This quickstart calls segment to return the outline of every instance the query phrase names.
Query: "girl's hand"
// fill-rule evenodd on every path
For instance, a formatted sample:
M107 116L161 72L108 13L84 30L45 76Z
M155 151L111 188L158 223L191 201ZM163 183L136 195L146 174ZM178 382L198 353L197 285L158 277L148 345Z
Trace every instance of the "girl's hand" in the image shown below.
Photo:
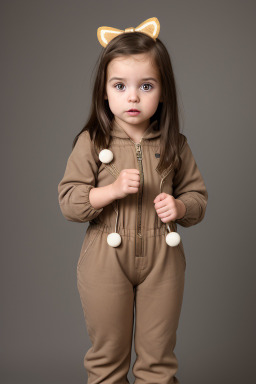
M155 207L156 211L162 222L167 223L174 220L182 218L185 214L186 210L186 208L184 204L181 200L175 199L172 195L164 193L160 193L154 200Z
M140 173L138 169L123 169L116 180L112 185L111 183L113 198L116 199L120 199L125 197L129 194L133 194L138 192L140 183Z

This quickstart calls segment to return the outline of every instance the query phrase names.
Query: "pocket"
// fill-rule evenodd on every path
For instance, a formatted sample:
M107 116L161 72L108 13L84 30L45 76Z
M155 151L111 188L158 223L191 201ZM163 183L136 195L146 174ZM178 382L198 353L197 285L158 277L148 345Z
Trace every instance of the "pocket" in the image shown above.
M100 232L100 229L96 230L94 229L93 231L91 227L90 226L87 230L82 246L79 258L77 264L77 268L79 268L85 260L87 256L89 251Z
M180 253L183 260L185 269L186 269L186 259L184 250L183 245L181 240L180 242L177 246L178 249Z

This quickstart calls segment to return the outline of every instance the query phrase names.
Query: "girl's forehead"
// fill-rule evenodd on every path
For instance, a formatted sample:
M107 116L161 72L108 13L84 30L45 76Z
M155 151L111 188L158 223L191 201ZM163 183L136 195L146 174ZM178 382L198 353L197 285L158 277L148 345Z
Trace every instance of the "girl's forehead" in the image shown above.
M113 74L120 77L124 74L131 73L135 70L147 71L147 75L153 75L157 76L158 73L157 68L152 57L148 54L138 54L136 55L128 56L124 56L116 58L110 61L107 68L107 72L109 76Z
M152 65L152 64L154 61L152 55L151 55L147 53L142 53L144 54L139 54L124 56L117 57L111 60L108 66L114 67L113 66L117 67L118 66L135 64L140 65Z

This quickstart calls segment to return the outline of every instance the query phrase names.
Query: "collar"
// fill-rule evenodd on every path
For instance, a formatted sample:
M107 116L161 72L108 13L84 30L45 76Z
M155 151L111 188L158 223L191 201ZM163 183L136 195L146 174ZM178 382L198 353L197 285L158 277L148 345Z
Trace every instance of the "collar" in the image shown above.
M155 138L161 135L161 132L159 128L158 121L159 120L154 120L148 127L144 133L142 137L144 139L150 139ZM110 133L111 136L127 139L130 139L129 135L128 135L122 127L113 119L112 121L112 125Z

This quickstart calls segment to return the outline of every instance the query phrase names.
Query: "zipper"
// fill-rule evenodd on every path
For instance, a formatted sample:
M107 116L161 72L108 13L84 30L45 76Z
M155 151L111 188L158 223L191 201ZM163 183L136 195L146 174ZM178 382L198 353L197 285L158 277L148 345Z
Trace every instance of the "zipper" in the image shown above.
M142 183L141 181L140 186L138 200L138 213L137 230L138 236L142 237L141 232L141 223L142 205L142 198L144 181L144 177L142 161L142 155L141 144L136 144L136 153L140 171Z
M136 256L140 256L142 252L142 241L141 226L142 206L142 197L143 193L144 177L143 167L142 160L142 147L141 145L142 137L139 143L135 143L130 137L130 140L134 143L136 151L136 155L139 167L139 168L141 179L139 190L138 201L138 209L137 224L136 245ZM137 241L137 237L139 238Z

